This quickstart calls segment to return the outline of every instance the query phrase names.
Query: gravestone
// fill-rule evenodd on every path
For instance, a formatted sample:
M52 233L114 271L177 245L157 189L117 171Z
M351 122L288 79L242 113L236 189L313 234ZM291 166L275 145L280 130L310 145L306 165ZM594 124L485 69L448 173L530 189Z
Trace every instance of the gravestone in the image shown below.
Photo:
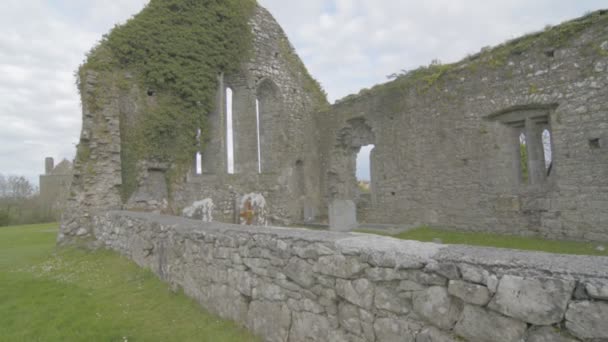
M333 231L347 232L356 229L358 226L356 215L356 207L355 203L351 200L344 200L336 199L331 202L329 206L329 218L330 230Z

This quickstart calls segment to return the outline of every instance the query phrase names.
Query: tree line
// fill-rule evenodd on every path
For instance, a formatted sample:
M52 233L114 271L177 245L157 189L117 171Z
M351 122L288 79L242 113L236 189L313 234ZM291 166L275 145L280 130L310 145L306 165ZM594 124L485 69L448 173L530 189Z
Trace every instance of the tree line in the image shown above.
M25 177L12 175L6 176L0 173L0 226L16 225L23 224L31 224L56 221L60 215L49 204L45 203L41 200L38 187L33 184Z

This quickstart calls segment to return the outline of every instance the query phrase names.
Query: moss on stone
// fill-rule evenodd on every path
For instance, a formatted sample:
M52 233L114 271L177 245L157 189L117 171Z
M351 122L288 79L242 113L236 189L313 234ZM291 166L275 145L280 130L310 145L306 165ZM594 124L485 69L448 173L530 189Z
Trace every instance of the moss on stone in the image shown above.
M141 116L130 125L122 125L123 201L136 189L137 163L143 160L152 160L166 162L172 165L188 165L199 147L196 143L196 133L199 128L206 132L206 115L214 109L218 74L234 72L251 55L252 35L248 22L257 4L255 0L192 1L188 0L152 0L143 10L123 25L115 27L90 53L79 71L80 81L84 80L88 71L97 72L102 78L97 83L93 96L87 96L87 103L89 111L100 111L115 85L121 90L128 89L130 81L137 83L142 97L153 96L157 97L156 105L145 106ZM112 77L116 72L133 74L130 79ZM81 93L84 87L80 84Z
M294 76L302 81L304 90L313 97L314 102L321 107L316 110L320 110L329 105L326 92L318 81L313 77L311 75L286 38L280 41L280 47L281 53L289 65L288 69L298 73Z
M399 91L406 92L414 90L419 94L430 90L439 88L440 83L445 77L461 71L473 73L489 68L496 69L505 66L509 58L533 51L540 53L550 53L571 43L573 39L589 28L595 25L608 25L608 11L601 10L589 14L583 17L552 27L548 27L543 31L527 35L507 42L493 48L485 48L479 53L471 56L459 62L451 64L442 64L436 61L427 66L422 66L417 69L399 74L394 81L374 86L371 90L365 90L356 95L351 95L338 102L344 102L357 97L379 92L390 91ZM601 51L606 52L597 46L593 52L599 55L604 55ZM512 77L512 73L506 76Z

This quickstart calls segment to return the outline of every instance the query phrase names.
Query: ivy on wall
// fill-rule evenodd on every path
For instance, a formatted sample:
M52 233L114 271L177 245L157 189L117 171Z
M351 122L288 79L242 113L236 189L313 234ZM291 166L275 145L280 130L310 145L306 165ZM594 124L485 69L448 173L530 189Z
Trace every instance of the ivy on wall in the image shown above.
M85 62L79 69L79 80L83 80L88 71L98 72L98 86L93 96L88 96L85 103L91 111L102 109L112 86L118 85L123 92L135 85L142 98L154 96L153 104L144 101L144 108L138 118L126 124L127 118L121 118L123 180L122 193L125 202L137 187L137 162L144 160L167 162L178 169L171 172L178 174L191 165L192 159L199 147L195 138L199 128L206 132L206 117L215 107L218 74L234 72L250 56L253 38L248 22L257 4L255 0L152 0L143 10L124 24L116 27L89 53ZM79 82L80 92L84 91L82 82ZM128 80L124 76L127 72L131 75Z

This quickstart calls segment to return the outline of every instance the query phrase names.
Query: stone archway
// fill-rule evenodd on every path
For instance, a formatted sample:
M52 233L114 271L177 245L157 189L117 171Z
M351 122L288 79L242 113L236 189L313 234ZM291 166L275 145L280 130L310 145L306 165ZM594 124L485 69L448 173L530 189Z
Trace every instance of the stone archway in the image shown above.
M362 147L376 144L376 139L373 129L365 119L361 117L352 119L347 121L345 127L338 131L331 157L331 165L327 174L329 194L328 195L328 201L330 205L330 224L332 221L332 211L334 207L351 208L359 201L361 194L359 190L356 173L357 156ZM348 220L348 225L352 225L356 220ZM370 183L373 184L373 172L370 173L371 179ZM350 203L340 203L345 201ZM370 204L371 200L366 202Z

